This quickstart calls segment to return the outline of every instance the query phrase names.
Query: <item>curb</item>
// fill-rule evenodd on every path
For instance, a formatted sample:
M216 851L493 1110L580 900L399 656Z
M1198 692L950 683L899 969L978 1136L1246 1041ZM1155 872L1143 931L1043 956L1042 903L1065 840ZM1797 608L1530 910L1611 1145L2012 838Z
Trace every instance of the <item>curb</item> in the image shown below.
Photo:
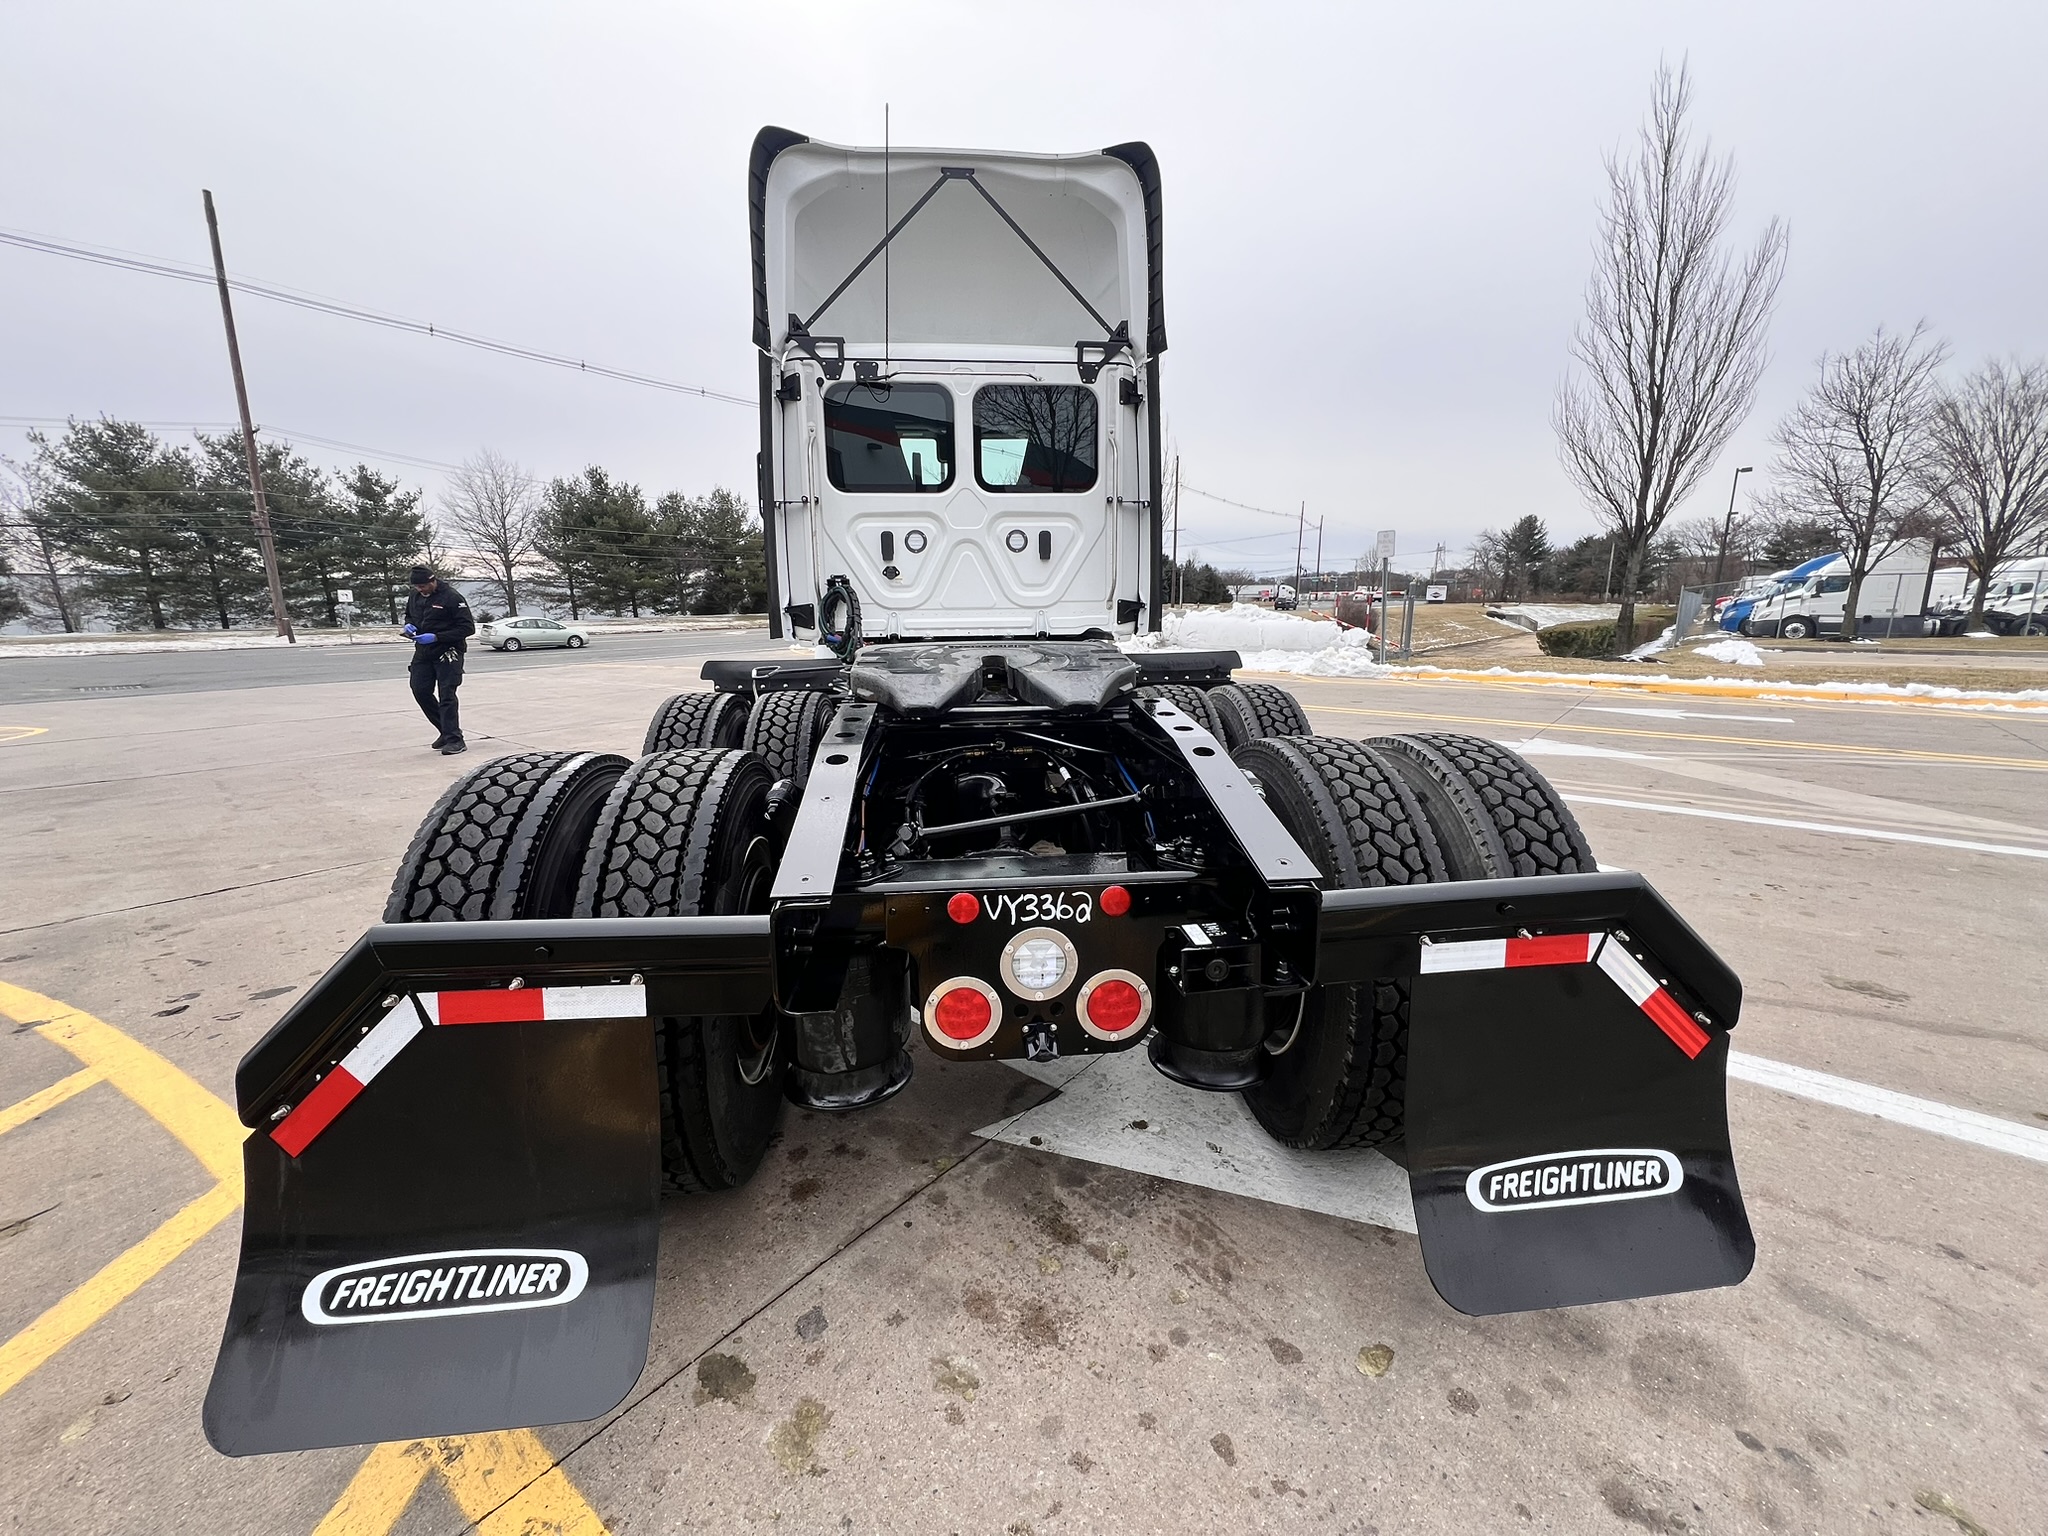
M1541 672L1484 671L1392 666L1379 677L1419 683L1440 681L1488 684L1523 684L1586 689L1652 696L1876 704L1979 709L1989 706L2025 712L2048 712L2048 700L2022 699L1995 692L1957 691L1952 696L1872 691L1855 687L1781 682L1739 683L1708 680L1650 679L1640 680ZM1292 682L1351 683L1374 681L1372 677L1343 678L1290 673L1260 673Z

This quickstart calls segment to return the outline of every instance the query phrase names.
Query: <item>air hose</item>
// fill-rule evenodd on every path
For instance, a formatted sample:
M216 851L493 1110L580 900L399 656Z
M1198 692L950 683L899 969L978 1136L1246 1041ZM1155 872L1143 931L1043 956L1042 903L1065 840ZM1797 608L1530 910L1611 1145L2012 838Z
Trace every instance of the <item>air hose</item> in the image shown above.
M849 578L841 574L829 577L819 607L819 633L821 642L842 661L850 661L861 644L861 613L859 599Z

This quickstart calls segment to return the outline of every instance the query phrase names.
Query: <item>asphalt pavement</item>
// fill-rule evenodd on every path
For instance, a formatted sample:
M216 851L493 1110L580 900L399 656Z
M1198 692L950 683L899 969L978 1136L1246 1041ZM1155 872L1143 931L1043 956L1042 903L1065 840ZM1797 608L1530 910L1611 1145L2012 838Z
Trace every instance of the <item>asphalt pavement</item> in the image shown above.
M636 749L650 713L709 653L787 655L754 634L623 637L581 653L478 658L463 700L474 751L450 762L430 752L390 652L72 658L0 662L0 979L0 1355L0 1530L42 1533L575 1531L1062 1532L2041 1532L2048 1514L2048 1017L2041 1008L2041 935L2048 930L2048 713L1692 697L1530 681L1289 680L1325 734L1462 730L1518 745L1565 792L1604 862L1641 869L1744 978L1730 1121L1760 1259L1739 1288L1520 1317L1462 1318L1433 1295L1389 1164L1308 1162L1260 1144L1230 1100L1177 1093L1146 1069L1049 1086L1002 1064L943 1066L921 1051L911 1087L879 1109L844 1118L791 1112L758 1178L740 1192L666 1202L654 1338L643 1378L621 1409L592 1425L236 1461L212 1453L197 1423L236 1258L232 1073L247 1046L376 918L404 844L439 791L491 749Z

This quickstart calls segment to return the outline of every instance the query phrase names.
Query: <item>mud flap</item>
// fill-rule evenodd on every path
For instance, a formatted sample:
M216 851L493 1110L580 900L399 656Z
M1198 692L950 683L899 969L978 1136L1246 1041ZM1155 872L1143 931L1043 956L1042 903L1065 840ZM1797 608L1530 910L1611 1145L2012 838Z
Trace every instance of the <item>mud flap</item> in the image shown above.
M203 1413L206 1435L218 1450L237 1455L587 1420L622 1401L642 1370L651 1320L657 1244L658 1130L651 1027L645 1019L506 1023L474 1028L424 1028L296 1158L269 1133L245 1141L247 1193L241 1260L223 1344Z
M651 1015L683 1012L682 1004L760 1008L767 998L767 929L761 918L418 925L372 929L246 1058L237 1083L245 1122L246 1199L240 1265L203 1418L207 1438L223 1453L242 1455L590 1420L619 1404L644 1366L657 1272L659 1125Z
M1617 873L1327 894L1322 952L1326 979L1400 975L1410 988L1405 1154L1425 1268L1440 1296L1457 1311L1479 1315L1583 1304L1737 1284L1749 1274L1756 1252L1736 1176L1725 1107L1728 1036L1740 1009L1740 982L1638 875Z
M1726 1033L1708 1031L1670 999L1617 937L1593 934L1432 945L1423 950L1411 1000L1407 1150L1412 1192L1426 1269L1441 1297L1460 1312L1490 1315L1738 1284L1754 1264L1754 1244L1737 1183L1725 1105ZM1520 960L1515 951L1577 951L1572 961ZM1481 952L1508 957L1500 966L1463 965ZM1629 993L1662 1000L1654 1013Z

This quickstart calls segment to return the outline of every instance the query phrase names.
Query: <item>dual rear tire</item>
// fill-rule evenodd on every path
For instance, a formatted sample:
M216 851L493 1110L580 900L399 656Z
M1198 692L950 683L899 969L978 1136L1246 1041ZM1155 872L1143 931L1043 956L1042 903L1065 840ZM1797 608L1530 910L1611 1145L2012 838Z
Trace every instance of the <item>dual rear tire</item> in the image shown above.
M1488 741L1446 732L1353 741L1298 736L1255 740L1232 754L1294 840L1316 861L1326 890L1587 872L1598 868L1581 829L1547 780L1517 754ZM1384 978L1371 982L1320 987L1294 1001L1272 1004L1265 1078L1243 1096L1260 1125L1285 1145L1311 1150L1384 1145L1402 1138L1410 999L1405 979Z
M697 916L766 913L775 862L768 833L769 770L758 757L730 747L694 747L653 753L634 763L608 754L528 753L481 764L451 787L428 815L399 870L384 917L393 922L465 921L498 918ZM787 1053L779 1018L772 1006L755 1016L673 1016L654 1019L663 1181L672 1190L694 1192L738 1187L756 1171L781 1116Z

